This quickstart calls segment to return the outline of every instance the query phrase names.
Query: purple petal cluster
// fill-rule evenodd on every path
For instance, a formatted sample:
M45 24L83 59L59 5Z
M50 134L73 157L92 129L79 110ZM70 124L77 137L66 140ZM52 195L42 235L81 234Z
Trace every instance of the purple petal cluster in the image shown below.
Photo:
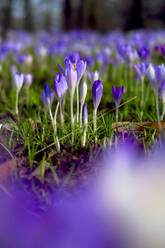
M141 78L144 77L146 73L148 68L148 64L147 63L143 63L139 62L140 63L134 64L135 73Z
M139 57L142 61L147 61L150 55L150 49L146 47L142 47L144 48L140 48L137 52Z
M65 99L66 93L68 88L66 80L64 76L62 75L64 74L58 73L55 78L54 81L54 86L55 92L59 102L60 102Z
M77 71L73 64L68 61L67 60L65 72L65 76L68 87L68 89L71 95L72 95L73 97L74 93L77 83Z
M17 90L20 91L21 87L23 86L24 78L24 74L22 73L17 73L17 71L14 75L14 84Z
M78 61L76 65L77 75L77 80L78 84L84 74L85 73L87 64L85 60L85 63L83 59L81 59L79 60Z
M29 88L32 83L33 79L33 75L29 73L28 74L24 74L24 83L25 87Z
M130 44L121 44L119 45L118 45L117 49L120 56L124 59L127 64L133 63L133 62L135 59L137 55L136 50L135 52Z
M84 104L83 109L83 119L84 125L87 125L88 121L88 112L86 104Z
M50 88L49 84L47 82L44 87L44 91L43 89L41 96L42 94L42 98L43 102L47 108L50 108L51 104L52 105L54 98L54 93Z
M116 105L119 105L124 92L124 86L120 87L116 87L112 86L112 92L114 100Z
M95 72L88 73L89 78L92 84L96 81L99 80L99 71L95 71Z
M93 98L94 109L97 109L100 103L102 97L103 91L103 85L101 81L100 80L96 80L93 84L92 90L92 94Z
M150 83L154 88L158 90L162 81L165 80L165 68L164 64L154 66L154 65L150 63L147 71L147 75Z

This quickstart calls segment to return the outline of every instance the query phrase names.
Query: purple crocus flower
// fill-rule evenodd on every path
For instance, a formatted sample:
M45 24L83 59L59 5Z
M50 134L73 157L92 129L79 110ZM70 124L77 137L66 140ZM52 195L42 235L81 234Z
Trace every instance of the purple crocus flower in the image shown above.
M137 75L138 73L138 75L140 78L144 77L146 73L148 68L148 64L144 63L140 63L140 62L136 64L134 64L134 68Z
M65 60L69 60L72 64L77 64L78 60L79 62L80 57L80 53L78 52L75 52L68 54L65 56Z
M86 60L84 63L83 59L80 59L77 63L75 67L76 67L77 73L77 83L79 83L86 70L87 62L86 64Z
M99 72L97 71L89 73L88 74L89 78L92 84L97 80L99 80Z
M154 65L150 63L148 68L147 70L147 74L150 84L157 90L158 90L162 81L165 80L165 66L163 64L156 66L154 66Z
M72 95L73 97L74 93L77 83L77 71L72 63L67 62L65 72L66 81L68 86L68 89L71 95Z
M119 55L123 57L123 58L126 62L127 64L131 64L135 59L137 55L136 52L136 50L135 52L130 44L119 44L121 45L117 45L119 46L117 47Z
M45 83L44 90L42 92L42 98L43 102L47 108L50 108L51 104L52 105L54 97L54 93L51 89L50 91L50 87L48 83L46 85Z
M150 55L150 49L146 47L142 47L144 48L141 48L137 51L138 55L142 61L144 61L148 60L148 59Z
M81 85L80 94L80 103L83 105L84 104L87 93L87 84L85 80Z
M88 121L88 112L86 104L84 104L83 109L83 120L85 127L87 125Z
M24 84L26 88L29 88L32 83L33 79L33 75L29 73L28 74L24 74Z
M24 80L24 74L22 73L15 73L14 76L14 84L16 88L17 91L19 92L23 84Z
M65 99L66 93L68 88L66 80L64 76L60 73L58 73L55 78L54 81L54 86L55 92L59 102L60 102Z
M94 109L97 109L100 103L102 97L103 91L103 85L101 81L100 80L96 80L93 84L92 90L92 94L93 98Z
M164 79L165 81L165 68L164 64L160 64L162 65L155 66L155 74L156 80L158 83L159 85Z
M114 100L116 105L119 105L124 92L124 86L120 87L116 87L112 86L112 92Z
M87 65L89 68L93 68L94 66L94 60L92 56L85 56L84 59L87 63Z

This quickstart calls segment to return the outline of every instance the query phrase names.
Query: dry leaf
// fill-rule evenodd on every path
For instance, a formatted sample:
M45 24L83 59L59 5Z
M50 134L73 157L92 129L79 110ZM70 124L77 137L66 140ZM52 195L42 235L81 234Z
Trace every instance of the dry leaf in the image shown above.
M4 181L11 175L12 175L16 168L16 163L15 159L12 159L8 160L5 162L1 164L0 165L0 183Z
M159 131L159 129L158 122L118 122L117 126L118 128L118 132L122 132L124 127L124 132L127 131L136 131L134 130L142 131L147 128L151 128ZM165 131L165 121L161 121L161 124L164 131ZM112 126L112 128L116 129L116 123L113 123Z

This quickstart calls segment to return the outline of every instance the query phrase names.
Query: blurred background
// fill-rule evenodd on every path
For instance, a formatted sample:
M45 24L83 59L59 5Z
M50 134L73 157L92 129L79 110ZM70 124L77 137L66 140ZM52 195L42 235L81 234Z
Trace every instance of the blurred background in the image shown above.
M104 32L110 29L117 29L128 30L142 28L161 28L165 27L165 0L93 0L0 0L0 25L1 31L4 35L9 29L24 29L28 31L37 31L41 29L50 30L54 28L65 30L78 29L92 29Z

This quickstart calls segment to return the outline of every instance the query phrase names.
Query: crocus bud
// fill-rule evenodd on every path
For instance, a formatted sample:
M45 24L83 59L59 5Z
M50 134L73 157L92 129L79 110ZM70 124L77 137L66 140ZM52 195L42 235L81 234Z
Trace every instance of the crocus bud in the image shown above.
M92 84L96 81L99 80L99 72L97 70L94 72L92 72L88 74L89 76L89 78Z
M155 75L158 86L159 88L161 83L164 79L165 81L165 68L164 64L162 64L155 67Z
M68 63L66 66L65 72L66 82L67 80L68 89L70 93L71 96L75 95L74 94L77 83L77 72L73 65L74 64Z
M23 73L19 74L20 73L15 73L14 76L14 84L16 88L17 91L19 92L23 84L24 78L24 74Z
M117 106L119 105L124 92L124 86L120 87L116 87L112 86L112 92L115 103Z
M54 81L54 86L55 92L59 102L60 102L65 99L66 93L68 88L66 80L64 76L60 73L58 73L55 78Z
M85 81L81 84L80 95L80 102L82 106L84 104L87 92L87 84Z
M155 85L156 78L155 77L155 70L153 64L150 63L147 70L147 76L149 80L150 84Z
M24 84L26 88L29 88L32 83L33 79L33 75L29 73L28 74L24 74Z
M87 126L88 122L88 112L86 104L84 104L83 109L83 121L85 126Z
M50 108L51 104L52 105L54 97L54 93L51 89L50 91L50 87L49 84L45 84L44 89L42 92L42 99L44 103L47 108Z
M85 73L87 64L86 61L84 63L83 59L81 59L77 62L76 66L77 74L77 82L78 84L84 74Z
M165 68L164 64L159 65L154 67L152 64L150 64L147 71L147 75L150 83L154 88L154 89L158 90L162 81L165 80Z
M134 64L134 68L137 75L138 74L139 77L142 78L144 77L147 71L148 65L149 64L143 63L136 63L138 64Z
M97 109L100 103L102 97L103 91L103 85L101 81L99 80L98 80L93 83L92 92L93 99L94 109Z
M144 47L142 48L137 51L138 55L142 61L145 61L149 58L150 54L150 49L146 47Z

